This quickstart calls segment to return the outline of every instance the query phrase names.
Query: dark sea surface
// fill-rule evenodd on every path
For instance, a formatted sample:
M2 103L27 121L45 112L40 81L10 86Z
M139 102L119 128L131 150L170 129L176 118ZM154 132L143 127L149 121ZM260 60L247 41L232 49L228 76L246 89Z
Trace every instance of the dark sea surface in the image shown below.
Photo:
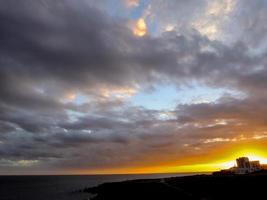
M95 186L105 182L111 182L128 180L141 179L161 178L168 177L180 176L193 175L191 174L149 174L145 175L86 175L54 176L0 176L0 200L82 200L89 199L89 194L83 193L73 192L75 191L86 188Z

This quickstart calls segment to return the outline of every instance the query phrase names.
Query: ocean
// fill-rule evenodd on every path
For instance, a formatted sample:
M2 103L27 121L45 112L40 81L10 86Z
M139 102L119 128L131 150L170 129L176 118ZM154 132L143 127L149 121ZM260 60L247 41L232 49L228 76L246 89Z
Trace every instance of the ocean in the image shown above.
M0 200L87 200L90 194L82 193L73 192L75 191L94 186L107 182L112 182L128 180L141 179L146 179L161 178L179 176L193 175L191 174L147 174L145 175L77 175L55 176L0 176Z

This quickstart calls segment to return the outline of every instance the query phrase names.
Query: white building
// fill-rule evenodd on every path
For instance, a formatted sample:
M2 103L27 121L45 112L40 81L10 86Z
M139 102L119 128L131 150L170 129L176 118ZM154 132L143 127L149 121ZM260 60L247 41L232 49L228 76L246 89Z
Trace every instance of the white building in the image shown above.
M237 166L232 167L229 169L222 170L218 172L215 172L212 174L217 175L226 175L231 174L229 175L236 174L246 174L262 170L267 169L267 165L261 165L259 161L249 161L249 158L245 157L241 157L236 159Z
M237 167L235 167L231 168L231 172L232 171L236 174L243 174L255 172L261 170L261 166L259 161L248 161L250 160L246 157L241 157L236 159Z

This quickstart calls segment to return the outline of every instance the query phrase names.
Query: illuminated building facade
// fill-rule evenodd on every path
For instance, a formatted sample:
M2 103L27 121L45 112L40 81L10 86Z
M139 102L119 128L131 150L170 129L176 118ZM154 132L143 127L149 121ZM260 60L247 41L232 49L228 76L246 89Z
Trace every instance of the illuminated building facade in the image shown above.
M237 167L235 167L231 168L234 173L237 174L243 174L250 173L254 172L259 171L261 170L261 166L259 161L249 161L249 158L245 157L241 157L236 159Z
M249 161L249 158L245 157L239 157L241 158L237 158L236 161L237 166L233 167L229 169L218 171L220 172L216 172L213 174L220 174L218 175L229 174L246 174L256 172L262 170L267 169L267 166L265 165L261 165L259 161Z

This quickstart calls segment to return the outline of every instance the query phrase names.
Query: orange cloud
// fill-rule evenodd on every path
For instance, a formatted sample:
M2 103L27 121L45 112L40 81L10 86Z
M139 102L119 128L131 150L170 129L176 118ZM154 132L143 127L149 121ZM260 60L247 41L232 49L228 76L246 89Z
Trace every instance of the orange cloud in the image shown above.
M143 37L147 32L147 26L145 21L144 18L139 18L135 23L133 29L134 36L135 35L139 37Z
M126 6L129 7L135 7L139 6L139 0L126 0Z
M103 87L99 89L100 94L103 99L110 99L110 98L123 100L128 98L134 95L137 91L137 89L136 88L126 87L109 87L103 86Z

